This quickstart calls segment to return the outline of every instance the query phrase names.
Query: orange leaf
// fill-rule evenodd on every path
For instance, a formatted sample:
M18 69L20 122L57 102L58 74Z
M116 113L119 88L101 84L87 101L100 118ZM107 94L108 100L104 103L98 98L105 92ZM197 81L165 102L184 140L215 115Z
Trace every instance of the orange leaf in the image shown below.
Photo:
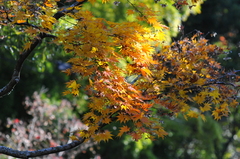
M131 9L127 10L127 14L129 15L134 14L134 10L129 10Z
M31 48L30 47L32 43L31 42L27 42L29 43L26 43L23 49L23 50L27 50Z
M17 23L25 23L27 21L25 20L17 20Z
M134 132L132 133L131 134L132 138L136 141L139 141L137 140L141 139L142 135L135 132Z
M130 131L130 128L128 126L124 126L120 128L120 131L117 136L121 137L123 134L124 133Z

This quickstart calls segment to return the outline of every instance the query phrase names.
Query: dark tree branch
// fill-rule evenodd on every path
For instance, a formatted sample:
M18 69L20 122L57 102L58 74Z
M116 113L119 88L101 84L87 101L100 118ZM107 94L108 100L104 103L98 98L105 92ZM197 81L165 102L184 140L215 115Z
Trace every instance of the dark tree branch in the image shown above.
M79 6L88 1L89 0L85 0L81 2L76 2L74 3L70 6L68 7L73 7L73 8L68 10L69 9L63 9L62 11L58 11L53 17L58 20L59 19L65 15L67 13L69 13L73 11L74 10L74 6L75 7Z
M7 85L0 89L0 97L2 97L10 93L16 85L20 80L20 74L22 67L23 64L26 59L32 52L41 41L45 36L47 34L42 34L44 33L40 34L39 34L34 40L30 46L30 48L29 49L24 51L20 54L14 69L11 80L9 82Z
M38 45L41 43L42 39L44 39L46 37L52 37L54 38L55 36L48 34L44 33L40 33L39 35L35 37L35 38L31 44L29 49L25 50L20 54L16 64L14 68L14 69L11 80L9 82L7 85L0 89L0 97L2 97L10 93L16 85L20 80L20 73L24 62L27 58L37 46Z
M63 151L69 150L78 146L84 142L86 140L81 138L79 141L74 141L70 143L63 145L60 146L47 148L39 150L33 151L20 151L9 148L4 146L0 146L0 153L10 156L14 157L27 159L31 157L34 157L46 155Z
M24 26L22 25L32 27L38 29L39 29L41 28L35 25L31 24L27 21L28 22L18 23L14 23L14 25L19 25Z

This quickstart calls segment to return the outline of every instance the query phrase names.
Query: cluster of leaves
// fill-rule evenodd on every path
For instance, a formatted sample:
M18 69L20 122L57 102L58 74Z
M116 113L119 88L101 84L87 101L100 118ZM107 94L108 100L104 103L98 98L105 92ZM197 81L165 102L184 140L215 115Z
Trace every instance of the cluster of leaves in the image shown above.
M167 134L161 125L161 117L163 114L172 115L180 113L184 113L186 117L196 117L201 116L204 121L204 112L211 110L215 119L219 119L223 116L228 115L229 111L228 107L237 105L235 97L237 92L232 88L235 87L233 79L230 84L223 81L230 76L234 76L234 80L238 80L236 72L226 73L214 59L223 51L216 46L207 44L207 40L197 35L189 39L184 39L174 43L169 46L163 46L157 54L155 48L161 45L164 40L164 36L163 29L167 29L167 27L158 22L157 12L145 4L140 2L136 4L126 1L131 5L133 9L127 11L128 16L134 14L136 17L135 21L124 22L120 23L112 22L102 18L95 18L90 11L81 10L81 6L88 0L78 0L69 7L64 9L58 9L57 0L46 0L42 2L26 1L21 1L0 1L1 4L6 3L1 11L1 25L7 24L26 25L24 32L34 37L39 36L34 42L31 41L25 44L24 50L32 49L34 43L38 43L38 38L51 37L55 38L54 43L64 46L65 51L74 55L68 62L73 66L65 71L68 74L76 74L80 78L72 80L67 83L67 89L63 94L79 95L79 88L84 87L85 91L89 98L90 103L88 106L89 112L83 115L83 121L88 127L87 129L79 130L80 137L87 139L93 138L96 141L108 141L114 135L120 137L125 133L129 134L136 140L140 139L146 132L148 138L163 137ZM56 26L62 16L67 16L73 20L73 25L68 29ZM117 134L112 134L112 132L104 128L104 126L113 123L120 123ZM179 8L185 5L190 5L184 0L176 0L173 5ZM89 83L87 86L80 86L79 81L83 79L88 79ZM102 0L103 4L109 0ZM78 140L76 136L71 139ZM94 0L88 1L95 4ZM192 0L193 4L198 0ZM131 82L127 79L133 79Z
M207 40L196 34L194 37L176 42L169 46L164 46L158 54L154 54L155 50L153 46L159 45L159 41L163 41L164 37L162 31L165 27L158 22L154 12L144 4L140 2L139 7L144 9L144 13L138 10L134 10L138 13L138 21L144 21L152 26L153 30L142 26L135 22L115 23L99 18L95 18L90 12L80 10L72 14L68 14L73 18L78 19L77 24L67 31L60 31L57 40L61 42L65 47L66 51L74 53L74 57L69 60L73 67L65 71L68 74L74 73L80 75L80 79L89 79L89 85L84 88L89 97L90 103L88 106L89 112L84 115L83 119L88 129L79 131L81 137L88 138L92 137L96 141L106 141L112 138L113 134L108 130L103 128L105 125L116 122L122 123L116 135L120 137L125 133L130 134L136 140L140 139L145 132L151 140L156 136L163 137L168 134L163 129L161 125L161 114L172 114L185 113L185 118L190 117L196 118L200 116L205 120L204 112L211 110L214 118L218 120L223 116L227 116L229 112L228 106L237 106L235 85L231 83L224 83L223 79L227 79L229 74L237 77L235 72L226 74L219 64L214 60L223 50L216 46L207 44ZM68 90L63 93L68 94L78 95L80 86L75 79L67 83ZM126 79L130 77L136 77L131 83ZM133 11L128 11L128 14L133 14ZM124 61L124 66L119 64Z
M239 81L239 77L235 74L239 71L225 72L224 70L216 60L218 56L224 52L224 50L215 45L208 44L206 39L201 36L202 32L199 32L191 38L185 38L182 40L175 42L168 46L165 46L153 57L159 62L152 66L152 78L150 81L139 83L145 92L143 93L152 94L157 98L153 100L158 104L155 108L163 106L172 111L168 113L185 113L184 118L191 117L196 118L200 116L204 121L205 119L204 113L211 110L214 117L217 121L223 116L228 116L229 112L229 107L235 107L238 103L236 99L237 92L235 82Z
M19 150L33 150L40 149L46 147L55 147L58 145L67 143L69 140L69 133L73 133L77 129L86 127L76 116L71 113L71 109L72 105L69 101L63 100L57 105L50 104L49 100L41 98L42 95L35 92L32 97L26 97L24 104L28 110L28 114L34 117L28 122L23 121L19 119L13 119L8 118L7 126L11 133L10 134L1 132L0 144ZM57 157L60 158L64 157L69 158L73 158L78 152L79 154L79 149L75 150L77 149L63 153L57 154L52 154L51 158ZM84 144L79 148L83 151L94 144L94 142L89 142Z
M139 15L139 19L152 24L155 31L151 29L143 27L136 22L115 23L99 18L94 18L92 14L88 11L79 10L78 12L68 15L76 19L80 19L75 26L66 31L59 31L58 40L63 44L66 51L75 53L75 57L69 60L73 67L65 71L67 74L74 73L81 75L81 78L89 78L89 84L86 88L86 91L90 98L89 113L85 114L83 118L89 129L80 132L82 137L92 137L97 141L105 140L106 141L112 138L112 134L107 130L102 132L96 133L102 125L109 124L113 121L116 120L122 123L126 123L132 120L139 126L133 131L126 125L121 127L118 136L120 136L125 132L129 132L136 140L142 137L140 136L147 131L142 126L144 123L150 126L150 121L141 111L144 105L146 111L151 105L143 102L147 97L142 96L140 91L135 88L135 86L127 82L126 77L137 74L143 74L147 79L151 72L147 67L155 62L152 58L152 54L154 51L153 47L151 46L155 41L162 40L164 36L161 30L163 27L154 16L155 14L147 6L140 2L140 6L145 8L148 13L148 17ZM67 83L68 90L63 93L68 94L78 95L78 90L80 86L75 79ZM136 65L130 69L126 69L127 65L124 67L119 66L120 60L124 60L129 58L131 66ZM166 132L163 131L161 126L154 126L153 128L159 135Z

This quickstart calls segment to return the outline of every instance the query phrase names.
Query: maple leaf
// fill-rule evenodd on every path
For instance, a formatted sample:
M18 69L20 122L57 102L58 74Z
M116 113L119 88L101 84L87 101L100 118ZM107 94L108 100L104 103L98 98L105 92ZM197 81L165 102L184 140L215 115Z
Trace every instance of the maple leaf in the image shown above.
M148 21L150 24L154 24L157 23L157 19L154 17L150 17L149 19L148 17Z
M195 83L199 85L203 85L206 81L207 80L203 78L199 78Z
M70 92L72 93L70 94L77 95L79 94L79 90L78 90L80 86L80 84L77 84L75 80L72 80L66 83L67 84L67 88L70 88L72 90Z
M220 95L219 91L216 89L215 90L209 93L209 95L213 97L215 99L219 97Z
M129 106L127 105L121 105L121 109L124 110L128 110L129 108Z
M73 135L69 136L69 138L73 141L79 141L78 137L77 137Z
M163 138L167 135L169 134L167 132L162 129L164 128L159 128L154 131L158 136L159 137Z
M214 119L217 120L221 119L221 116L219 115L221 111L220 109L217 109L212 111L212 116L214 116Z
M201 112L203 112L211 110L211 108L212 108L210 103L205 103L203 107L200 107Z
M142 138L142 135L135 132L134 132L130 133L130 134L135 141L137 141Z
M119 122L124 123L130 120L130 117L127 115L122 113L118 113L120 114L116 117L118 118L117 121L121 121Z
M109 124L111 121L111 119L107 117L108 118L104 118L102 121L102 123L107 124Z
M196 111L190 110L187 115L190 117L194 118L198 118L199 114L198 116L198 113L194 112Z
M26 43L23 49L23 50L27 50L30 49L32 43L31 42L27 42L29 43Z
M47 28L47 29L51 30L53 25L56 21L57 20L53 17L46 15L41 15L38 17L44 21L41 22L41 26L42 24L43 28Z
M120 130L117 136L120 137L124 134L123 133L129 132L130 130L131 129L127 126L122 126L120 129Z
M201 95L198 95L192 98L196 101L196 103L200 104L204 102L205 100L205 96Z
M105 142L109 140L110 139L112 139L112 135L113 136L110 131L106 130L102 133L99 133L95 135L94 136L94 140L98 142L102 141L106 141Z
M134 14L134 10L129 10L131 9L127 10L127 14L129 15Z

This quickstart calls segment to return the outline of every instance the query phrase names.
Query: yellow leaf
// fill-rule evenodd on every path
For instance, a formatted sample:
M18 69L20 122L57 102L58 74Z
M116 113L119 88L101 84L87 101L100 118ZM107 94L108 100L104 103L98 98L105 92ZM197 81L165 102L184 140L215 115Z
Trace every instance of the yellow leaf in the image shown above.
M89 77L89 85L92 86L93 86L93 83L91 79Z
M129 106L125 105L121 105L121 109L124 110L130 109L129 108Z
M185 95L186 91L182 90L180 90L179 93L180 96L184 98L185 97L187 97L186 93Z
M27 50L31 48L30 47L32 43L31 42L27 42L29 43L26 43L23 49L23 50Z
M80 86L81 85L77 84L75 80L72 80L70 86L69 84L68 88L78 89Z
M77 137L73 135L69 136L69 138L73 141L79 141L78 137Z
M198 95L194 97L193 96L194 101L199 104L203 103L205 100L205 96L203 95Z
M190 117L194 118L198 118L199 115L197 115L199 114L194 111L190 110L187 115Z
M206 79L202 78L199 78L196 83L196 84L201 85L203 85L205 83Z
M205 103L203 107L200 107L201 112L203 112L208 111L212 108L210 103Z
M204 114L201 114L200 116L205 123L206 119L206 118Z
M187 120L188 120L188 119L187 115L184 115L184 119Z
M79 94L79 90L80 84L77 84L75 80L70 80L72 81L67 82L67 88L70 88L72 90L70 92L72 93L70 94L77 95Z
M148 23L153 24L158 23L156 18L152 17L147 19L148 21Z
M218 98L220 95L218 90L215 90L211 92L208 94L214 98Z
M143 76L151 76L152 74L152 73L149 69L144 67L145 68L141 68L141 72Z
M207 75L208 74L208 70L206 68L202 68L204 69L201 69L201 73L204 75Z
M214 119L217 120L221 119L221 116L219 114L220 110L219 109L215 109L217 110L212 111L212 116L214 116Z

